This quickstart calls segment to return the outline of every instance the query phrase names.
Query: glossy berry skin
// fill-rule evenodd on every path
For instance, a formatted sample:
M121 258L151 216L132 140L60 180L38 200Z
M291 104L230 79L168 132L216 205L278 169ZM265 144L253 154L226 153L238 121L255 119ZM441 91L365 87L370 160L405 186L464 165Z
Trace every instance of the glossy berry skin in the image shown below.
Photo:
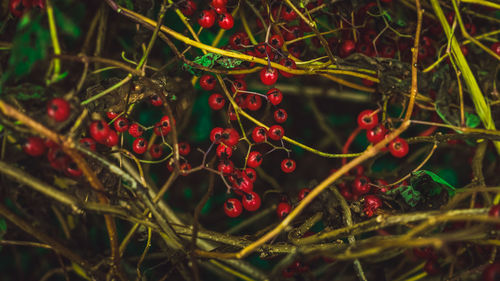
M228 217L234 218L240 216L243 210L242 204L238 199L234 198L229 198L224 204L224 211Z
M403 138L397 137L389 143L388 147L390 152L394 157L401 158L407 155L409 151L409 146L407 142Z
M232 84L231 87L231 91L234 93L238 90L244 91L247 90L247 85L245 81L245 80L240 79L236 79Z
M282 126L278 125L274 125L270 127L267 133L269 138L276 141L280 140L284 135L284 130Z
M500 42L496 42L492 44L490 48L491 48L492 51L496 54L500 56Z
M231 29L234 25L234 20L231 14L226 12L219 15L218 23L220 28L227 30Z
M500 280L500 262L497 261L497 262L491 264L487 266L484 270L482 274L482 280L485 281L495 281Z
M230 106L228 109L228 116L230 121L235 121L237 120L237 116L233 108Z
M140 137L143 134L144 130L141 126L136 123L132 124L131 124L128 129L128 133L133 137L136 138Z
M249 38L248 37L246 33L242 32L238 32L234 34L229 38L229 43L231 47L231 48L236 50L240 49L244 46L246 46L250 44Z
M250 211L255 211L259 209L261 205L261 200L260 196L256 193L252 191L247 193L242 196L242 203L245 210Z
M190 153L191 149L190 144L186 142L182 142L178 143L179 150L179 154L183 156L187 156Z
M269 44L276 49L281 49L284 43L284 41L282 37L276 34L269 38Z
M27 11L31 8L31 4L30 1L22 0L10 0L9 5L9 9L13 16L14 15L16 17L20 17Z
M164 136L168 134L171 130L171 125L170 118L167 116L163 116L160 121L161 122L156 123L154 129L154 133L158 136Z
M221 141L226 145L231 147L237 144L239 140L240 137L238 132L235 129L231 128L226 128L222 133L221 137L222 137Z
M212 4L211 2L212 7L217 8L222 8L226 7L227 3L227 0L212 0Z
M366 136L368 140L369 141L374 144L378 143L379 142L384 139L385 136L387 131L385 127L381 124L371 129L366 131Z
M117 132L124 132L128 130L129 128L129 120L124 117L120 117L116 119L114 123L114 127Z
M160 98L161 97L155 94L150 97L150 102L153 106L158 107L163 105L163 100Z
M23 145L22 147L25 153L31 156L35 157L40 156L44 154L46 150L46 147L44 141L39 137L29 137Z
M206 74L202 76L201 77L199 81L200 87L205 90L210 91L214 89L216 85L216 80L212 75Z
M254 128L252 132L252 138L255 143L260 143L265 141L266 140L267 132L265 128L263 127L258 126Z
M252 168L254 168L259 167L262 163L263 157L261 153L257 151L253 151L249 153L247 161L247 165Z
M373 128L378 125L378 115L371 110L364 110L358 115L357 122L359 127L366 130L369 130Z
M270 103L275 106L281 103L283 98L282 92L278 89L276 88L272 88L267 92L267 96Z
M287 121L288 116L287 112L283 109L277 109L274 113L273 115L274 119L277 123L283 123Z
M283 220L290 212L292 208L290 204L286 202L280 202L277 207L276 212L277 210L277 214L280 220Z
M210 95L208 101L208 103L211 109L214 110L218 110L222 109L225 105L226 101L222 95L218 93L213 93L215 94Z
M65 154L64 153L61 148L50 148L47 153L47 157L51 166L55 169L59 171L63 171L69 162L70 161L69 157Z
M224 144L219 144L216 149L216 153L217 157L222 158L229 158L232 156L233 150L232 148Z
M221 140L224 129L219 127L216 127L212 129L210 135L210 139L212 142L219 143Z
M81 138L79 142L84 146L92 151L95 151L96 149L96 143L94 139L90 138Z
M281 170L286 173L290 173L294 171L296 168L296 163L294 160L286 158L287 159L282 160L281 165Z
M213 26L215 22L217 16L215 11L213 10L203 10L200 15L199 20L198 18L198 23L201 27L205 28L209 28Z
M90 135L96 142L100 143L104 143L109 134L110 134L111 130L106 122L99 120L100 121L96 121L92 122L89 128Z
M217 168L219 172L220 172L227 175L232 173L234 169L234 165L232 161L227 159L224 159L219 163Z
M366 176L359 176L357 177L356 177L352 185L352 192L357 195L362 195L367 193L370 191L371 187L369 184L370 181L369 180Z
M382 206L382 202L380 198L374 195L366 195L364 199L365 200L363 210L365 214L369 217L372 217L377 209L378 209Z
M231 182L233 190L235 193L241 195L245 193L251 192L253 189L253 182L247 175L247 174L239 170L237 170L229 177L229 181Z
M298 200L300 201L306 197L310 192L311 190L307 188L304 188L300 190L298 194Z
M147 148L147 141L143 138L138 138L136 139L135 139L132 145L132 148L134 152L138 154L142 154L146 152Z
M181 3L180 9L183 14L188 17L193 15L197 8L196 4L194 1L190 0L186 0Z
M256 181L257 177L256 171L252 168L247 167L243 172L244 172L252 183Z
M70 114L70 104L65 100L61 98L53 98L48 102L47 107L47 115L52 119L57 122L61 122L67 120Z
M157 144L153 144L150 148L149 152L151 156L153 159L157 159L161 157L163 153L163 149L161 145Z
M280 61L280 64L288 68L292 69L296 69L296 65L295 61L292 60L288 58L285 58ZM290 78L294 76L294 74L288 72L282 71L284 70L279 70L279 73L283 76L287 78Z
M252 111L255 111L260 109L262 105L262 100L260 96L252 94L248 94L245 100L245 107Z
M118 135L115 130L110 130L110 132L104 143L106 146L111 147L112 147L118 144L119 139Z
M107 118L111 120L117 117L118 115L119 114L111 111L110 111L106 113Z
M286 21L292 21L297 18L298 15L297 14L294 10L287 6L286 7L284 6L281 11L281 17Z
M68 162L64 170L67 175L71 176L76 178L81 176L83 173L74 162Z
M265 85L272 85L276 83L278 79L279 73L276 69L272 68L263 68L260 72L260 78L261 82Z

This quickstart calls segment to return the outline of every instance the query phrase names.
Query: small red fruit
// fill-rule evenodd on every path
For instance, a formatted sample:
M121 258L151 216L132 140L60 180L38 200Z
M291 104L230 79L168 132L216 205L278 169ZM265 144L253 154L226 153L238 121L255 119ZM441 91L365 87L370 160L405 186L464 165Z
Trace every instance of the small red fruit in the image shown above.
M409 146L407 142L403 138L397 137L396 139L392 140L389 144L389 150L390 152L394 157L401 158L407 155L409 151Z
M34 157L43 155L46 151L46 147L43 140L39 137L29 137L24 144L22 148L23 148L24 152L29 155Z
M127 119L124 117L120 117L116 119L114 123L114 127L117 132L124 132L128 130L129 128L129 124L128 119Z
M183 156L187 156L190 152L191 148L189 143L185 142L182 142L178 143L179 150L179 154Z
M249 38L248 37L246 33L242 32L238 32L234 34L229 38L229 43L232 48L236 50L240 49L244 46L246 46L250 44Z
M378 209L382 206L382 202L380 198L374 195L366 195L364 199L365 200L364 205L363 211L368 217L372 217L377 209Z
M277 109L274 113L274 120L278 123L284 123L287 119L288 116L286 111L283 109Z
M492 44L491 47L490 47L493 52L500 56L500 42L496 42Z
M117 117L118 115L119 114L111 111L110 111L106 113L107 118L111 120Z
M197 7L195 2L191 0L186 0L188 1L182 1L180 4L180 9L181 11L184 15L189 17L189 16L193 15Z
M230 174L232 173L234 169L234 165L232 161L227 159L223 159L218 165L217 170L226 175Z
M210 135L210 139L212 142L219 143L221 139L224 129L219 127L216 127L212 129Z
M366 131L366 136L368 140L369 141L374 144L375 144L384 139L385 136L387 131L385 127L381 124L371 129Z
M300 201L306 197L310 192L311 190L307 188L304 188L300 190L298 194L298 200Z
M364 110L358 115L357 122L359 127L363 129L369 130L373 128L378 125L378 116L374 111L370 110Z
M252 138L255 143L260 143L265 141L266 139L267 132L265 128L263 127L257 126L259 127L255 127L252 132Z
M255 211L259 209L261 205L261 200L260 196L256 193L252 191L243 195L242 199L243 207L248 211Z
M231 128L226 128L222 133L221 137L222 137L221 141L226 145L231 147L237 144L239 140L240 137L238 132L235 129Z
M217 147L216 151L216 155L220 158L229 158L232 156L233 150L232 148L224 144L219 144Z
M290 204L286 202L280 202L278 205L276 210L277 212L278 217L282 220L289 214L292 208Z
M261 108L262 104L262 100L260 96L252 94L248 94L245 100L245 107L252 111L255 111Z
M255 168L261 165L262 163L263 157L261 153L257 151L253 151L249 153L247 161L247 165L252 168Z
M75 177L80 177L83 173L74 162L68 162L65 168L66 175L67 174L71 176L77 178Z
M288 68L292 69L296 69L296 65L295 61L294 61L289 58L285 58L280 61L280 64ZM279 73L283 76L287 78L290 78L294 76L294 74L281 70L279 70Z
M226 12L221 14L220 13L218 23L220 28L227 30L231 29L234 25L234 20L231 14Z
M356 48L354 41L350 40L346 40L341 44L340 48L340 52L339 53L340 57L344 57L343 58L348 56L352 53L353 53Z
M281 49L284 43L284 41L282 37L276 34L269 38L269 44L276 49L279 50Z
M229 198L224 204L224 211L226 214L228 216L232 218L238 217L242 213L243 209L242 204L238 199L234 198Z
M282 126L278 125L274 125L270 127L267 133L269 138L276 141L280 140L284 135L284 130Z
M163 149L161 145L157 144L153 144L150 148L149 152L151 156L153 159L157 159L161 157L163 153Z
M211 2L212 7L217 8L221 8L226 7L227 3L227 0L212 0L212 4Z
M218 93L211 94L208 100L208 103L211 109L215 110L219 110L223 108L225 105L226 101L222 95Z
M104 143L109 134L110 134L111 130L106 122L99 120L100 121L96 121L92 122L89 128L89 131L92 138L99 143Z
M256 181L257 177L256 171L252 168L247 167L243 172L244 172L252 183Z
M352 185L352 190L354 194L358 195L362 195L367 193L370 191L371 187L369 184L370 181L369 180L366 176L360 176L356 177Z
M135 138L139 137L143 134L144 130L139 124L135 123L133 124L131 124L128 129L128 133L133 137Z
M281 163L281 167L282 171L286 173L290 173L294 171L296 168L296 163L294 160L286 158Z
M209 28L213 26L215 22L217 16L215 11L213 10L203 10L200 15L199 20L198 18L198 23L201 27L205 28Z
M146 153L147 145L147 141L143 138L138 138L136 139L135 139L132 145L133 151L138 154L143 154L145 151Z
M112 147L118 144L119 138L115 130L110 130L110 132L104 143L106 146L111 147Z
M69 117L70 113L70 104L65 100L61 98L54 98L48 102L47 107L47 112L48 116L57 122L61 122L66 120Z
M200 87L205 90L210 91L214 89L216 85L216 80L212 75L206 74L202 76L201 77L199 81Z
M96 143L94 139L90 138L82 138L81 140L80 138L80 143L84 146L92 151L95 151L96 149Z
M171 130L171 125L170 118L167 116L163 116L160 121L161 122L156 123L154 129L154 133L158 136L164 136L168 134Z
M270 103L274 105L276 105L280 104L283 98L282 92L278 89L276 88L272 88L267 92L267 96Z
M279 74L277 70L273 68L269 67L264 67L260 72L260 78L261 82L265 85L272 85L276 83L278 79Z

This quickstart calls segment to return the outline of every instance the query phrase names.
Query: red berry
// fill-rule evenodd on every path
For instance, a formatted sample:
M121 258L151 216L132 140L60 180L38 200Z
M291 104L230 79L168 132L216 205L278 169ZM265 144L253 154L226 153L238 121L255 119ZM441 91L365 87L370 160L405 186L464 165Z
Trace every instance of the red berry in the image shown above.
M281 164L281 168L283 172L288 173L290 173L294 171L296 167L296 164L294 160L286 158L287 159L282 160Z
M491 264L486 267L483 272L482 276L482 280L485 281L495 281L500 280L500 262L497 261L497 262Z
M221 141L226 145L231 147L235 145L239 142L239 138L240 138L239 134L236 130L232 128L228 128L223 131L221 137L222 137Z
M10 0L9 5L10 12L16 17L21 17L25 12L31 8L30 2L23 0Z
M378 115L371 110L364 110L358 115L357 122L359 127L363 129L369 130L373 128L378 125Z
M300 201L306 197L310 192L311 190L307 188L304 188L300 190L298 194L298 200Z
M288 6L281 8L281 16L284 20L288 21L292 21L297 18L298 15L297 14L293 9Z
M171 130L171 125L170 118L167 116L163 116L160 121L161 122L156 123L154 129L154 133L158 136L164 136L168 134Z
M179 168L182 173L181 174L181 175L185 176L188 174L184 173L188 171L191 169L191 165L187 162L183 162L185 163L180 164Z
M244 171L244 172L252 183L256 181L257 177L256 171L252 168L247 167Z
M211 2L212 7L217 8L221 8L226 7L227 3L227 0L212 0L212 4Z
M211 130L210 136L210 140L213 142L219 143L221 139L224 129L219 127L216 127Z
M127 119L124 117L120 117L116 119L114 123L114 127L117 132L124 132L128 130L129 126L129 124L128 119Z
M55 169L61 171L63 171L67 165L67 164L70 160L68 156L63 152L61 148L50 148L47 153L47 157L51 166Z
M252 94L248 94L245 100L245 107L252 111L255 111L261 108L262 104L262 101L260 96Z
M299 38L303 36L303 32L301 28L298 26L291 26L293 27L289 27L287 31L284 32L284 36L286 41L295 40L293 39Z
M289 58L285 58L280 61L280 64L288 68L292 69L296 69L296 65L295 61L294 61ZM288 72L282 71L284 70L279 70L279 73L283 76L287 78L290 78L294 76L294 74Z
M350 40L346 40L341 44L340 48L340 52L339 53L340 57L346 57L352 53L353 53L356 48L354 41Z
M276 49L280 50L282 47L284 43L284 41L282 37L276 34L276 35L271 36L269 39L269 44Z
M286 111L283 109L277 109L274 113L274 120L278 123L284 123L287 119L288 116Z
M265 141L266 139L267 132L265 128L263 127L257 126L259 127L255 127L252 132L252 138L255 143L260 143Z
M94 139L90 138L81 138L79 142L87 148L91 150L91 151L95 151L96 149L96 143Z
M272 85L276 83L278 79L279 73L278 75L278 71L276 71L276 69L268 67L264 67L260 72L260 78L261 82L265 85Z
M224 144L219 144L217 147L216 151L216 155L220 158L229 158L232 156L233 150L232 148Z
M217 16L215 11L211 10L203 10L200 15L199 20L198 18L198 23L201 27L205 28L209 28L213 26L215 22L215 20Z
M218 165L217 169L222 173L227 175L232 173L234 169L234 165L232 161L227 159L223 159Z
M248 211L255 211L259 209L261 205L261 200L260 196L256 193L252 191L243 195L242 199L243 207Z
M39 137L29 137L24 144L22 148L23 148L24 152L29 155L34 157L43 155L46 151L46 147L44 141Z
M278 89L276 88L272 88L267 92L267 96L270 103L274 105L276 105L280 104L283 98L282 92Z
M278 125L274 125L270 127L267 133L269 138L276 141L280 140L284 135L284 130L282 126Z
M247 90L247 85L245 81L245 80L240 79L236 79L232 84L231 87L231 91L234 93L238 90L244 91Z
M128 129L128 133L133 137L135 138L139 137L143 134L144 130L139 124L135 123L133 124L131 124Z
M370 44L362 42L357 45L356 50L359 53L363 54L367 56L373 56L373 50Z
M282 220L289 214L292 208L290 204L286 202L280 202L277 207L277 211L276 209L279 218Z
M242 172L243 171L236 170L234 174L233 175L229 177L229 181L231 182L234 192L240 195L250 192L253 190L253 181L248 177L246 173Z
M132 145L133 151L138 154L143 154L145 151L146 153L147 145L147 141L143 138L138 138L136 139L135 139Z
M215 93L209 96L208 103L211 109L215 110L219 110L223 108L226 102L225 98L220 94L219 93Z
M227 8L226 7L222 7L220 8L216 8L214 9L217 14L222 14L227 12Z
M377 209L378 209L382 206L382 202L380 198L374 195L366 195L364 199L365 200L364 205L363 211L368 217L372 217Z
M163 153L163 149L161 145L157 144L153 144L150 148L149 152L152 158L155 159L156 159L161 157Z
M75 177L80 177L83 173L74 162L68 162L65 168L66 175L67 174L71 176L77 178Z
M246 33L242 32L238 32L234 34L229 38L229 43L232 48L236 50L241 48L250 44L249 38L248 37Z
M492 44L491 47L490 47L493 52L500 56L500 42L496 42Z
M221 14L220 13L218 23L220 27L221 28L227 30L231 29L234 25L234 20L231 14L226 12Z
M119 114L111 111L110 111L106 113L107 118L111 120L117 117L118 115Z
M202 89L209 91L213 90L215 88L216 84L216 80L212 75L206 74L200 77L199 83Z
M96 121L92 122L89 128L89 131L92 138L99 143L104 143L109 134L110 134L111 130L106 122L99 120L100 121Z
M232 218L238 217L242 213L243 209L241 202L237 199L233 198L229 198L224 204L224 211L226 214L228 216Z
M185 0L187 1L182 1L180 4L180 9L182 13L186 16L190 16L193 15L197 7L195 2L191 0Z
M261 165L263 158L263 157L261 153L257 151L253 151L249 153L247 161L247 165L252 168L255 168Z
M386 58L394 58L396 51L394 47L389 45L384 45L381 50L380 56Z
M69 117L70 113L70 104L65 100L61 98L54 98L48 102L47 107L47 112L48 116L57 122L61 122L66 120Z
M110 132L104 143L106 146L111 147L112 147L118 144L119 138L115 130L110 130Z
M178 143L179 150L179 154L183 156L185 156L189 154L191 149L190 144L186 142L182 142Z
M378 143L379 142L384 139L385 136L387 131L385 127L381 124L371 129L366 131L366 136L368 140L369 141L374 144Z
M228 109L228 116L230 121L235 121L237 120L237 116L233 108L230 106Z
M409 147L408 143L404 139L397 137L396 139L392 140L389 144L389 150L391 154L395 157L399 158L403 157L407 155L409 151Z
M363 38L362 36L364 43L366 43L371 44L375 39L377 37L378 33L376 30L370 28L370 29L365 30L363 33Z
M158 106L156 107L163 105L163 100L157 95L155 94L150 97L150 103L154 106Z
M369 179L365 176L360 176L356 177L352 185L352 190L354 194L358 195L362 195L367 193L370 191L371 187L369 184L370 183Z

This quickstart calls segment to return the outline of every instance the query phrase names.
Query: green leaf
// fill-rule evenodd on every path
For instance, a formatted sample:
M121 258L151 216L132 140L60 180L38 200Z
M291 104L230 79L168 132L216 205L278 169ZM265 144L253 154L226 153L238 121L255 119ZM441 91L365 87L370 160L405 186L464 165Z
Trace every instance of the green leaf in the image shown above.
M476 127L480 124L480 120L478 116L477 115L472 113L467 112L465 113L466 121L466 126L471 128L475 128Z
M63 13L55 6L54 7L54 11L55 19L58 29L59 29L64 33L69 35L75 38L79 37L81 34L81 30L78 25L75 24L73 19L67 16Z
M386 192L387 195L396 195L400 194L405 202L412 207L414 207L422 200L422 196L420 192L416 190L411 186L400 186L394 189L393 189Z
M19 100L26 101L36 99L42 99L45 95L45 88L38 85L33 84L29 83L24 83L14 87L7 87L5 91L6 91L6 94L14 96Z
M392 18L388 12L387 10L383 10L382 13L382 15L388 20L386 21L392 22Z
M5 219L1 218L3 219L0 219L0 237L4 234L6 233L7 229L7 225Z
M448 188L447 189L448 193L450 197L454 195L455 193L455 187L454 187L446 181L436 174L430 171L424 170L419 170L421 171L414 172L410 181L413 185L418 181L420 181L424 175L426 175L430 177L434 182L439 184L440 185L435 185L431 187L429 191L429 195L433 196L437 195L441 193L442 185L443 185Z
M243 61L239 59L226 57L222 57L217 60L217 63L225 68L229 69L234 68L240 65Z
M42 24L42 14L33 14L29 13L22 18L18 26L13 42L12 50L8 65L6 72L2 77L2 84L6 81L13 75L17 78L21 78L30 72L35 63L46 58L50 44L50 36L49 32Z

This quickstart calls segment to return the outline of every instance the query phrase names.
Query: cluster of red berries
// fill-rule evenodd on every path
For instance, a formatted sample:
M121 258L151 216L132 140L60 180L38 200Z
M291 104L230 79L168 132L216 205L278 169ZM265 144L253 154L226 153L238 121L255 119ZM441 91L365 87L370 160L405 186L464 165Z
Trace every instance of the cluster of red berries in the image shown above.
M25 13L35 7L39 7L40 9L44 9L45 7L45 0L10 0L9 5L10 12L16 17L20 17Z
M373 144L377 143L384 139L388 132L384 125L379 123L377 111L368 110L364 110L358 115L357 122L359 127L366 130L366 136L369 141ZM389 151L394 157L401 158L407 155L409 151L409 146L407 142L403 138L397 137L388 144Z
M234 20L232 15L227 10L227 0L212 0L210 5L210 9L203 10L200 14L197 22L201 27L206 28L210 28L217 22L220 28L227 30L231 29L234 25ZM197 6L195 2L191 0L187 0L180 3L180 8L182 13L186 16L191 16L196 12Z

